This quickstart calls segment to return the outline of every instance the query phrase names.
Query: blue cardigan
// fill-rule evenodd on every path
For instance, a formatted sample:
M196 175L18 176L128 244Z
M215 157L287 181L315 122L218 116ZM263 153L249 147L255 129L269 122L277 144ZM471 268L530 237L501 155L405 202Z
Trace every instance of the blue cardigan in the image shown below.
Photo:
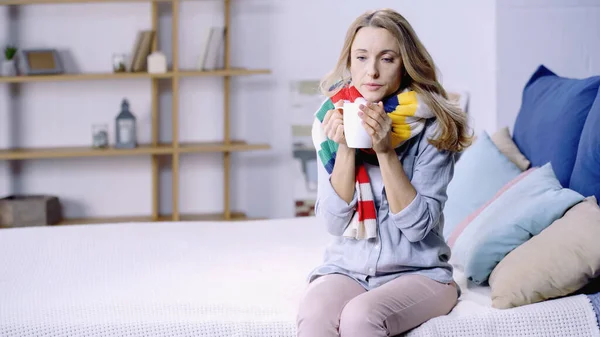
M444 283L452 282L453 269L449 262L451 252L442 235L444 222L442 209L447 198L446 189L453 175L455 159L454 153L438 150L426 140L436 133L437 121L431 118L421 134L406 142L397 152L406 173L417 192L415 199L404 209L398 213L391 213L387 199L379 166L372 164L365 164L370 177L377 211L378 236L374 239L364 240L343 237L342 235L352 216L357 200L357 193L349 204L338 196L331 184L329 175L318 159L318 189L315 212L326 224L326 229L334 238L325 251L324 262L309 274L309 282L320 276L333 273L344 274L356 280L367 290L377 287L399 276L409 274L419 274Z

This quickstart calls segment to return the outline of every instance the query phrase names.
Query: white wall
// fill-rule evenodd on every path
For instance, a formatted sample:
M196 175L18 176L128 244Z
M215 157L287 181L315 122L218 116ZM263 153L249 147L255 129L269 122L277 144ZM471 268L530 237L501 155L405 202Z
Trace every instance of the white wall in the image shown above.
M497 63L497 123L499 127L508 126L512 129L520 107L523 87L537 67L542 63L560 76L581 78L600 74L600 1L593 0L503 0L497 2Z
M252 198L250 192L245 199L248 209L275 217L290 216L293 212L290 172L293 164L290 148L291 134L288 126L292 117L285 114L285 107L288 102L288 82L297 80L321 78L336 62L347 27L356 16L369 9L390 6L388 1L355 2L344 1L345 5L340 6L341 1L328 1L307 0L303 1L274 1L263 19L272 27L267 32L270 42L265 45L265 55L259 55L260 49L253 47L257 40L247 39L238 46L249 54L239 61L251 66L261 66L260 60L268 59L274 75L269 78L268 90L262 91L264 98L274 100L274 107L261 112L268 126L273 125L272 146L275 159L272 167L254 164L249 177L263 177L270 181L266 203L259 198ZM432 0L424 1L402 1L393 7L407 17L432 54L442 74L443 80L449 87L469 90L473 94L472 107L475 126L479 128L495 128L495 115L487 110L487 101L494 101L495 89L493 78L495 73L493 48L495 32L493 25L485 26L494 20L494 5L492 1L462 0L449 5ZM256 13L248 13L253 3L269 3L266 1L239 1L238 21L245 17L261 22ZM261 124L247 127L248 136L263 133ZM251 191L259 191L262 184L258 180L252 180ZM263 157L253 154L246 157ZM471 29L477 26L484 29ZM253 79L243 80L252 83ZM239 28L245 24L241 21Z
M272 69L274 74L235 79L233 86L233 136L255 142L269 142L273 150L234 155L233 206L253 216L285 217L293 215L291 179L289 171L292 164L290 118L286 111L289 81L320 78L334 65L347 27L353 19L367 9L390 6L390 1L365 1L271 0L233 0L232 61L234 66ZM61 146L90 144L90 130L93 123L112 123L122 97L128 97L140 122L140 142L149 141L150 86L147 80L89 82L35 83L20 85L20 96L11 100L18 111L10 110L8 85L0 84L0 148L11 145L11 135L18 134L18 146ZM468 90L472 94L470 109L474 127L490 131L496 128L496 95L498 91L496 79L496 2L492 0L459 0L451 2L427 1L399 1L393 6L409 19L433 56L448 88ZM7 174L5 162L1 164L0 195L11 192L59 194L65 204L67 216L98 216L143 215L150 213L150 167L148 158L100 158L82 159L25 161L17 165L12 175ZM69 51L80 71L110 71L110 59L113 52L129 53L137 30L149 27L149 5L133 3L121 4L52 5L20 7L18 19L12 23L21 47L55 47ZM180 99L181 141L219 140L222 136L221 97L221 78L183 79ZM181 212L217 212L221 210L221 161L219 155L185 155L181 162ZM182 14L180 67L193 67L202 48L206 28L213 22L220 22L223 13L220 1L209 0L183 3ZM170 210L169 171L163 173L163 213ZM4 23L9 21L6 7L0 7L0 45L9 39ZM164 94L161 103L164 121L169 120L170 95ZM161 46L171 47L169 30L161 33ZM168 122L161 128L163 140L170 140L170 126ZM167 12L160 24L167 29L170 21ZM18 116L18 126L9 122L11 116Z

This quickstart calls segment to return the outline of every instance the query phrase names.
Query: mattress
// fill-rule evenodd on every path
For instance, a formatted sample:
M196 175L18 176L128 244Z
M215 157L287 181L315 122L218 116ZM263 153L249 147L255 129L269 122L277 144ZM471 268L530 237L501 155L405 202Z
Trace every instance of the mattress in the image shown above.
M314 217L242 222L159 222L24 228L0 230L0 336L93 337L120 336L197 336L294 337L296 308L305 288L307 274L321 261L324 249L330 239L323 224ZM568 299L559 306L533 307L528 311L495 311L490 308L489 290L484 287L469 287L458 273L456 277L463 290L460 302L449 315L431 320L408 334L414 336L470 336L479 331L484 331L486 336L509 336L502 327L511 326L517 314L524 314L520 321L565 326L581 336L600 336L590 304L579 297ZM538 337L544 334L519 334ZM540 313L545 317L536 321Z

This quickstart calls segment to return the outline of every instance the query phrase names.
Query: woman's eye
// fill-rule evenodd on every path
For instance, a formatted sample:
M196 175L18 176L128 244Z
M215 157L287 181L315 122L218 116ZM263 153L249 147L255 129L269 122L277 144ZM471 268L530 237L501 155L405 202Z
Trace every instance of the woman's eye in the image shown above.
M356 58L361 61L365 60L367 58L363 56L357 56Z
M393 61L393 58L383 58L384 61L390 63L394 62Z

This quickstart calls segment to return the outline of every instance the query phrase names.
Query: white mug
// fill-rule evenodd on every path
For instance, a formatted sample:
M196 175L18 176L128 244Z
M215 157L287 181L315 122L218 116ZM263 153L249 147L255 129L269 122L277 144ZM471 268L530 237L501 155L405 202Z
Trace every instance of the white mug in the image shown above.
M365 148L367 149L372 147L372 141L371 137L367 132L365 128L362 124L362 119L358 114L360 110L359 106L366 103L358 99L355 103L349 102L344 102L343 107L339 108L343 110L343 116L344 132L346 143L349 148Z

